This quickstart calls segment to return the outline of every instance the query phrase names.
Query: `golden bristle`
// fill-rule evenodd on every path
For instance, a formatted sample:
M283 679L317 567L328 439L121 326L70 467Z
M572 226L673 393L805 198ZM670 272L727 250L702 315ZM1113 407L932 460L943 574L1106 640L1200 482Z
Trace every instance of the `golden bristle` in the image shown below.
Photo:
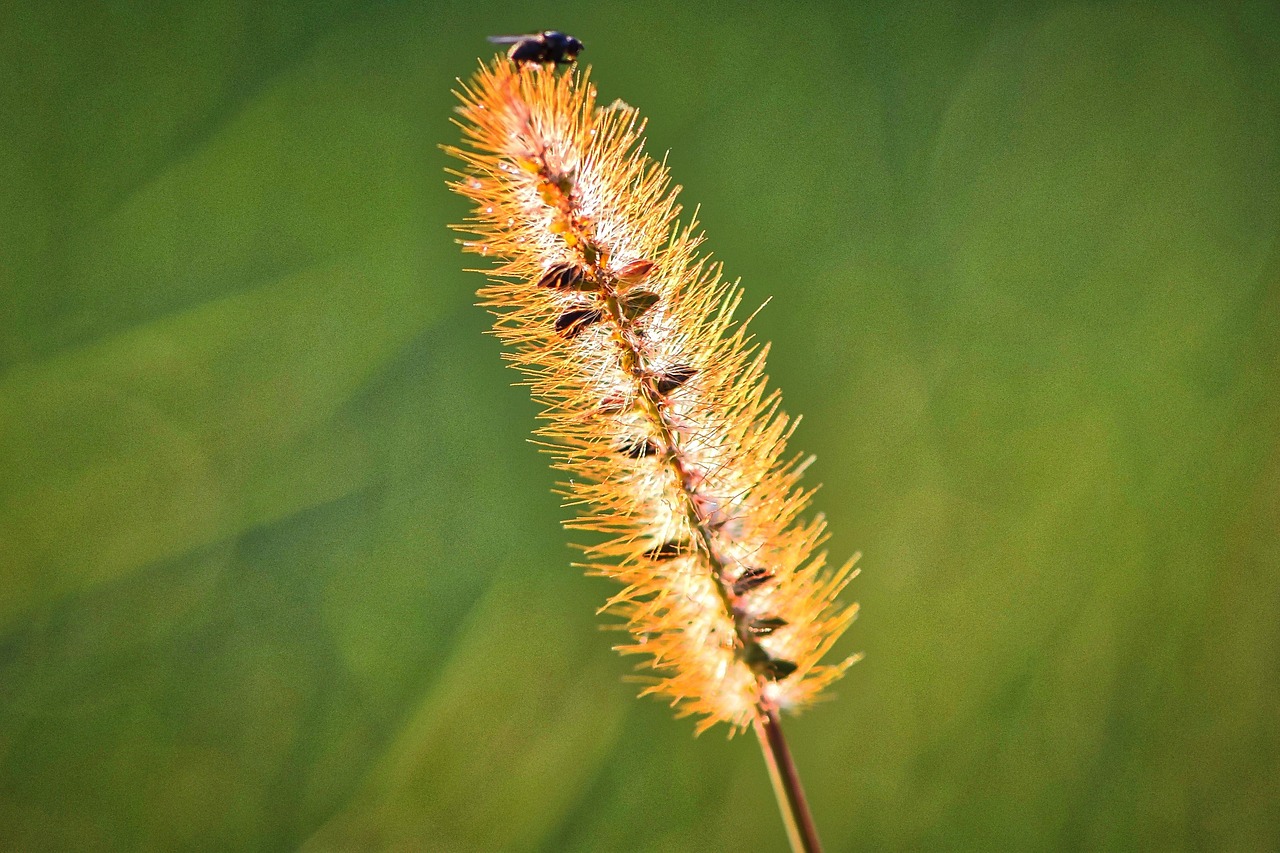
M797 485L807 460L783 458L793 424L780 410L778 393L766 390L765 347L755 347L733 315L741 294L698 249L703 239L694 222L678 225L679 207L665 167L642 153L643 122L629 106L598 107L588 72L556 74L550 68L499 59L481 68L460 94L461 128L469 147L448 149L467 164L452 186L475 203L465 248L497 261L479 295L497 316L494 330L545 411L539 432L571 479L562 487L569 504L585 508L567 527L603 533L603 541L587 547L587 569L619 580L624 588L602 608L625 616L633 639L619 650L647 655L656 676L644 693L666 696L681 714L700 714L699 731L723 720L736 730L749 726L761 712L803 706L854 662L819 663L856 614L856 606L840 606L835 597L854 574L852 560L836 570L824 569L824 520L801 520L811 496Z

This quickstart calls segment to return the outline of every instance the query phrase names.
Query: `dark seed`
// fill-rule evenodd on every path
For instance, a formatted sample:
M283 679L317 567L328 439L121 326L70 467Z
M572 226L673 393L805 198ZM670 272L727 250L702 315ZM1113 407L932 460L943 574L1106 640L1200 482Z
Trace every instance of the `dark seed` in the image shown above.
M537 285L541 287L561 288L568 287L572 281L583 276L583 270L575 264L569 263L557 263L547 269L542 277L538 280Z
M741 653L744 661L754 672L762 672L771 659L765 649L753 640L746 644Z
M653 261L647 260L636 260L625 265L616 272L616 277L622 284L637 284L648 276L655 265Z
M652 548L643 553L646 559L657 561L673 559L681 556L689 551L688 543L683 541L675 540L670 540Z
M658 392L665 395L670 393L685 384L696 374L697 370L688 366L679 365L674 367L658 378L655 383L655 387Z
M560 315L555 322L555 330L566 338L573 339L589 326L603 318L603 312L599 309L571 309Z
M767 636L784 627L788 624L786 620L779 617L770 617L768 618L754 619L749 622L747 627L750 632L758 636Z
M619 452L631 459L640 459L652 455L656 455L659 451L656 445L651 441L647 439L630 439L622 442L618 448Z
M773 575L768 569L757 567L751 567L744 570L740 576L732 583L732 591L735 596L742 596L749 592L758 588L773 579Z
M764 674L770 679L775 681L782 680L794 673L798 668L797 664L791 661L783 659L770 659L764 666Z
M597 289L597 283L586 277L586 271L575 263L564 262L550 266L536 284L541 287L582 291Z
M626 319L633 320L643 314L659 301L659 295L651 291L637 290L624 295L620 302L621 312Z

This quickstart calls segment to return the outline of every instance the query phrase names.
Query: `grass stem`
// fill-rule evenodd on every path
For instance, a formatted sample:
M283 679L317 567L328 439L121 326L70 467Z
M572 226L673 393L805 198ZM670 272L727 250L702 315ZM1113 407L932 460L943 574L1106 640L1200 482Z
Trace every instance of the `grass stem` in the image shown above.
M820 853L821 845L797 769L791 755L776 710L761 708L754 721L754 728L762 748L793 853Z

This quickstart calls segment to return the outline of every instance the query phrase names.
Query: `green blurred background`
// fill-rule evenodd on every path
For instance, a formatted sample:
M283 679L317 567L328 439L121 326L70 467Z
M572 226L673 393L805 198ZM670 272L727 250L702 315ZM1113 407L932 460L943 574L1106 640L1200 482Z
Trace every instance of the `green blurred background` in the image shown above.
M466 211L443 187L454 81L490 53L484 35L559 26L583 38L605 102L622 97L650 117L650 150L664 152L750 305L775 297L757 322L790 411L806 415L794 446L813 452L836 557L862 550L864 573L848 592L865 609L841 648L868 654L825 702L788 726L829 849L1280 849L1280 10L1275 3L911 3L699 6L617 3L194 2L4 3L0 13L0 850L781 850L786 842L753 740L703 736L637 691L592 611L613 588L573 570L547 460L526 443L536 410L502 364L447 224Z

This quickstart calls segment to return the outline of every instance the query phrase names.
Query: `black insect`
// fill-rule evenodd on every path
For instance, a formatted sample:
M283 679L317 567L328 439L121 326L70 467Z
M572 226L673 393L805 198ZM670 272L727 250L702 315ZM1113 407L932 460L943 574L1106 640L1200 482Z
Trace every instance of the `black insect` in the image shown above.
M507 54L508 58L515 63L568 64L574 62L584 46L580 40L560 31L549 30L534 34L511 36L491 36L487 39L492 43L512 45Z

